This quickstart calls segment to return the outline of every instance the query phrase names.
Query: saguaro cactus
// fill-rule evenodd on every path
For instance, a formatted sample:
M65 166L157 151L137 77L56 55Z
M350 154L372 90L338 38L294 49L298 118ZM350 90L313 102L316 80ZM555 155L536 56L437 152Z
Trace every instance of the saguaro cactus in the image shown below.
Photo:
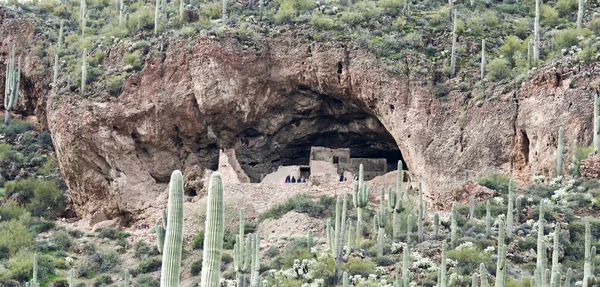
M383 187L381 190L381 194L379 210L377 212L377 224L378 228L377 243L377 255L380 259L383 255L383 248L385 237L385 229L388 220L387 215L387 211L384 204L385 196L385 192Z
M452 38L451 59L451 71L450 78L454 78L455 77L456 59L456 52L457 32L456 34L457 26L457 11L458 10L454 9L453 16L453 27Z
M307 240L307 247L309 254L311 251L312 246L313 248L313 231L311 230L309 230Z
M540 34L540 28L539 24L540 16L540 0L535 0L535 11L534 32L534 52L533 50L535 66L538 67L539 57Z
M414 222L414 218L412 214L410 214L408 215L407 224L406 241L407 245L410 245L412 242L412 230Z
M593 129L594 127L593 135L593 139L594 147L596 151L600 151L600 125L599 104L599 98L598 90L596 90L596 92L594 96L594 118Z
M163 250L163 256L161 272L161 286L166 287L174 287L178 286L179 280L179 272L181 264L181 257L183 241L183 175L179 170L175 170L172 174L169 186L168 213L166 227L165 244ZM206 247L206 241L204 246Z
M558 283L559 285L561 279L558 274L561 272L559 262L558 263L559 257L559 251L560 229L560 225L557 221L555 228L555 230L553 240L552 264L551 275L551 286L558 286Z
M487 277L488 272L487 271L484 263L480 263L479 273L481 285L481 287L489 287Z
M328 241L331 252L333 258L336 258L342 243L343 246L342 228L345 228L346 217L347 205L347 195L338 195L336 202L335 217L334 227L331 227L330 223L328 229Z
M500 220L499 224L498 247L497 269L496 270L496 282L495 287L504 287L504 278L506 266L506 254L507 248L504 243L505 239L505 230L504 221Z
M227 22L227 18L228 12L227 13L228 0L222 0L222 18L224 22Z
M403 283L403 287L409 287L412 280L413 274L410 272L409 267L410 262L409 261L410 247L407 245L403 250L402 279Z
M214 172L211 176L209 185L209 189L207 205L207 210L204 241L203 264L201 279L201 287L213 287L219 285L221 260L223 244L224 228L224 210L223 187L221 176L219 172Z
M83 38L83 36L85 31L86 23L86 0L81 0L80 3L80 20L81 34Z
M446 258L447 244L445 240L443 240L442 243L442 257L439 269L439 274L438 281L439 279L438 286L440 287L444 287L448 286L447 281L447 271Z
M423 225L425 217L425 212L426 206L423 201L423 197L422 186L421 182L419 182L419 209L417 214L418 218L418 241L419 243L423 242L424 238L423 229Z
M81 69L82 73L81 86L81 93L83 97L85 94L85 90L87 78L87 50L85 47L82 56L82 64Z
M486 63L485 52L485 39L482 39L481 58L481 68L480 66L481 72L482 91L482 95L485 97L486 92L485 91L485 67Z
M236 237L236 242L234 246L234 269L238 275L238 287L243 287L245 282L245 274L249 272L250 267L253 243L253 239L250 235L248 238L248 242L244 245L244 209L242 208L239 212L239 218L240 216L239 225L239 233ZM310 247L309 250L310 253Z
M514 221L513 214L513 195L512 186L514 182L515 181L511 178L509 181L508 190L509 188L508 199L507 209L506 226L506 236L509 238L513 237L512 236L513 222Z
M364 175L363 166L364 165L360 164L359 169L359 179L357 185L355 181L353 184L353 202L354 206L357 210L358 223L359 225L363 223L363 214L364 208L368 206L369 200L370 189L367 188L363 181Z
M155 4L155 8L154 27L154 32L157 36L158 34L158 30L160 19L160 6L161 0L156 0Z
M556 175L558 176L562 176L563 172L563 156L565 151L564 142L564 131L562 127L559 128L558 139L557 162L557 166Z
M584 274L583 287L590 287L594 285L596 280L594 276L594 268L592 263L593 259L596 255L596 247L591 245L591 238L590 223L586 221L585 232L584 255Z
M75 286L74 281L74 272L72 267L69 271L69 276L68 283L69 287L73 287Z
M403 195L399 191L395 192L391 187L388 192L388 211L392 213L392 237L394 241L398 241L400 236L401 230L401 220L400 216L403 209L402 204L403 206L403 199L402 201Z
M518 196L515 201L516 201L516 214L515 218L518 226L519 223L520 224L521 211L522 207L522 196Z
M536 273L536 282L540 283L543 281L541 277L545 276L544 275L545 265L545 258L546 250L543 239L544 235L544 217L543 204L543 200L541 200L539 210L538 228L537 241L537 250Z
M4 101L5 113L5 117L4 124L8 126L10 119L10 113L16 106L18 102L20 82L20 78L21 60L19 56L18 61L18 65L15 70L15 45L13 45L10 60L7 64L6 72L5 85L5 94Z
M491 209L490 202L488 199L486 202L486 214L485 225L485 229L486 237L489 238L491 234Z
M457 232L458 230L457 219L456 202L453 202L451 212L451 248L455 248L456 241L457 237Z
M584 11L584 0L579 0L578 2L578 6L577 23L577 28L580 29L582 28L582 23Z
M436 212L434 215L433 228L434 234L434 238L438 238L439 230L440 221L439 220L439 214Z

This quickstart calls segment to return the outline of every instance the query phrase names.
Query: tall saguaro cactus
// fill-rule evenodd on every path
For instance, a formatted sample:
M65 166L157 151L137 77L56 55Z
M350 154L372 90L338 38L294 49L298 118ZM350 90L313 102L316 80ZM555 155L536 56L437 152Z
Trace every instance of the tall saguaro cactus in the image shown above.
M80 20L81 34L83 38L85 30L86 24L86 15L87 11L86 10L86 0L81 0L80 3Z
M540 0L535 0L535 11L534 32L534 48L533 53L534 55L533 60L537 68L539 60L540 32L540 28L539 24L540 18Z
M456 8L455 10L454 8L453 17L453 27L452 38L451 59L451 71L450 78L454 78L455 77L456 59L456 51L457 33L456 34L457 27L457 17L458 17Z
M513 212L513 195L512 186L514 182L515 181L511 178L509 181L508 190L509 188L508 199L507 209L506 226L506 234L507 238L511 238L512 237L513 221L514 223Z
M425 217L425 206L426 206L423 201L423 197L422 186L421 182L419 182L419 209L417 214L418 218L417 220L418 224L418 241L419 243L423 242L424 238L423 229L423 225Z
M181 264L181 257L183 241L183 199L184 195L183 188L183 175L179 170L175 170L172 174L169 186L168 213L167 219L165 241L163 249L163 256L161 272L161 287L177 287L179 282L179 272Z
M563 156L566 149L565 150L564 143L564 131L562 127L559 128L558 140L557 161L557 166L556 175L558 176L562 176L563 172Z
M203 266L201 274L201 287L214 287L219 285L221 260L223 246L224 228L224 208L223 185L221 176L219 172L214 172L210 178L207 208L204 243L203 260Z
M485 52L485 39L482 39L481 58L481 68L480 66L481 73L480 78L481 76L482 88L482 94L485 98L486 93L485 90L485 67L486 63Z
M238 212L240 213L239 228L239 233L236 237L236 242L234 246L234 269L238 275L238 287L243 287L245 282L245 274L249 272L252 255L253 240L254 240L253 236L248 236L248 242L244 246L244 210L243 208Z
M489 238L491 234L491 226L492 222L491 215L491 211L490 200L487 200L486 203L486 214L485 225L485 229L486 237Z
M596 92L594 96L594 105L593 109L594 113L593 134L593 141L594 147L596 151L600 151L600 125L599 104L599 97L598 90L596 90Z
M82 56L82 64L81 69L82 73L81 86L81 93L83 97L85 94L85 90L87 78L87 50L85 47Z
M154 27L154 32L157 36L158 34L158 30L160 19L160 12L161 0L156 0L155 4L155 8Z
M387 215L387 211L384 204L385 196L385 191L383 187L381 190L380 206L377 212L377 224L378 228L377 239L377 255L380 259L383 255L383 248L385 237L385 229L388 220Z
M8 126L10 119L10 112L16 107L18 100L19 94L20 78L21 60L19 56L18 65L19 66L15 67L15 45L13 45L10 60L7 64L6 72L5 85L5 94L4 101L5 113L5 117L4 124Z
M227 9L228 4L228 0L222 0L222 16L223 22L227 22L227 18L228 14Z
M577 23L577 27L578 29L582 28L582 24L584 11L584 0L579 0L578 2L578 6Z
M538 224L537 245L537 250L536 273L536 282L540 283L544 275L545 269L545 263L546 265L545 259L546 249L544 243L544 216L543 205L543 201L544 200L540 201L539 214Z
M454 245L456 244L458 227L457 222L457 218L458 214L456 208L456 202L453 202L450 217L451 215L451 247L453 248L457 247Z
M353 205L357 210L357 214L358 220L357 225L361 225L363 222L363 214L364 208L368 207L370 189L367 188L363 181L364 175L363 165L360 163L359 170L359 179L357 185L355 181L353 184ZM361 232L358 229L357 232Z
M585 230L584 256L584 270L583 287L589 287L593 286L596 282L596 277L595 279L594 272L593 259L596 255L596 247L591 245L591 238L590 223L586 221Z
M557 221L555 228L555 230L553 240L552 264L551 271L551 286L557 286L561 279L558 274L562 271L560 269L559 258L559 251L560 229L560 225Z
M440 287L446 287L448 286L447 281L447 264L446 259L447 243L444 239L444 241L442 241L442 257L439 269L439 276L438 278L439 280L437 285Z

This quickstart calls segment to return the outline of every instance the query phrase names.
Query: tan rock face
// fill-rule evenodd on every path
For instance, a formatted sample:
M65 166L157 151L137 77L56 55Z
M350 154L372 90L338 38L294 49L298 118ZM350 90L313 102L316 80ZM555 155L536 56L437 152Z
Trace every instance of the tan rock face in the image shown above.
M44 115L37 118L51 131L59 159L59 164L78 214L85 218L97 213L109 219L119 217L129 220L140 218L149 207L164 206L169 176L174 169L180 169L192 182L186 185L186 191L201 189L206 171L218 168L219 149L235 149L238 162L250 179L256 182L280 165L307 164L310 146L348 147L355 151L368 146L373 150L385 152L398 147L414 180L422 181L426 197L436 202L460 183L467 168L472 178L494 171L514 174L520 182L528 182L535 173L550 176L554 168L558 126L564 126L566 144L576 138L582 143L591 143L592 111L592 92L587 86L595 67L588 67L557 86L552 72L543 71L524 83L516 94L508 87L505 94L498 89L493 100L470 101L471 95L454 92L442 99L435 99L430 90L432 80L425 74L395 73L376 60L374 56L351 45L308 43L291 32L263 40L259 52L245 51L234 39L215 41L205 38L185 39L170 43L164 55L150 56L142 73L125 80L121 97L99 101L84 100L75 95L65 95L46 101L47 86L37 83L31 68L23 72L37 89L24 91L24 101L31 104L19 108L23 113ZM0 69L5 66L6 51L16 37L1 39ZM0 33L9 33L4 19ZM420 65L417 60L408 59L414 67Z

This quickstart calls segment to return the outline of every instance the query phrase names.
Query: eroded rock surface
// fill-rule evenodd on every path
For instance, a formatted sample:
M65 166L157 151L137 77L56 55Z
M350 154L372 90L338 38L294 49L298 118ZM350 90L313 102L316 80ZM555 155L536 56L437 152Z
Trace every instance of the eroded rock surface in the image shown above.
M389 69L372 55L351 45L310 43L292 31L261 40L258 52L245 50L233 38L217 41L202 37L169 42L164 54L150 54L143 72L126 80L120 97L92 101L82 99L77 95L63 95L52 99L48 94L48 81L34 75L32 67L23 70L25 86L17 113L36 114L44 127L51 131L60 166L79 216L85 217L138 219L149 207L164 206L169 176L174 169L181 169L191 182L185 184L188 194L200 191L206 171L218 168L219 149L234 149L240 166L252 181L256 182L280 165L304 164L311 146L347 147L364 153L357 156L374 157L398 149L415 181L422 181L426 196L433 201L451 191L468 168L473 178L489 172L512 172L520 182L527 182L536 174L551 175L555 162L558 127L565 127L565 142L591 143L593 91L588 87L596 66L587 67L559 83L553 83L554 71L544 70L522 84L516 94L512 88L497 87L491 100L471 101L477 91L458 93L458 79L447 83L455 92L442 99L435 98L430 90L432 79L421 74L399 74ZM7 51L17 39L11 36L16 23L4 20L0 26L0 34L4 36L0 50L0 69L5 66ZM26 59L35 59L29 52L25 50ZM408 59L414 65L419 65L418 60Z

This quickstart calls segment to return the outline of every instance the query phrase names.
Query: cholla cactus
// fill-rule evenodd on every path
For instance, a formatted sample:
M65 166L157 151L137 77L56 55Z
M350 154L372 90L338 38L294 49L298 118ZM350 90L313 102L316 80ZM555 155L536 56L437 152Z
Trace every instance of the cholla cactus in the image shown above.
M220 275L221 259L223 246L224 226L224 213L223 186L220 173L214 172L211 176L209 186L209 190L207 203L207 207L203 257L203 263L201 281L201 287L211 287L219 285Z

